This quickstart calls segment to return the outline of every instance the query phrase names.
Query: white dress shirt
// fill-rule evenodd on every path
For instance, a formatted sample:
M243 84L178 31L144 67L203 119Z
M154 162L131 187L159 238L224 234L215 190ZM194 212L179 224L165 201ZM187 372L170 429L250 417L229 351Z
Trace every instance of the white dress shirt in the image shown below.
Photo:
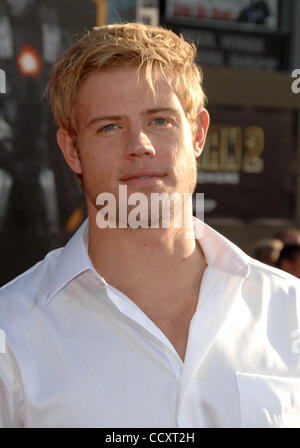
M285 273L262 264L250 258L232 243L206 225L199 241L205 255L207 263L200 290L197 310L191 322L184 363L166 336L130 298L106 282L95 270L88 255L88 222L86 221L64 248L51 251L45 259L5 286L0 291L0 327L6 334L6 353L0 354L0 427L126 427L131 428L252 427L300 427L300 346L299 342L300 300L299 280ZM195 218L196 230L203 224Z

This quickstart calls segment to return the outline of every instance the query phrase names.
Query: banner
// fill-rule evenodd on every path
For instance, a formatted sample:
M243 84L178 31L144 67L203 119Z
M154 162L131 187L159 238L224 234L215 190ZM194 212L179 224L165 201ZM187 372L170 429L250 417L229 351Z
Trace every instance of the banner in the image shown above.
M290 110L279 109L245 108L235 108L209 108L212 123L203 152L198 161L198 183L196 191L204 193L205 201L205 219L221 224L231 222L276 223L284 223L295 218L297 150L296 145L296 113Z
M0 65L1 73L5 73L5 92L0 93L0 252L5 262L1 263L0 274L0 284L4 283L31 266L45 256L48 251L64 244L82 220L85 215L83 194L75 177L67 166L56 143L56 129L48 101L41 98L48 81L51 69L58 55L71 45L74 40L74 33L78 34L95 25L96 15L94 2L86 0L8 0L0 2Z
M167 0L166 15L167 20L176 17L186 17L202 19L207 19L217 21L223 21L247 23L258 26L263 26L269 29L275 30L278 26L278 0L266 0L262 1L244 0Z

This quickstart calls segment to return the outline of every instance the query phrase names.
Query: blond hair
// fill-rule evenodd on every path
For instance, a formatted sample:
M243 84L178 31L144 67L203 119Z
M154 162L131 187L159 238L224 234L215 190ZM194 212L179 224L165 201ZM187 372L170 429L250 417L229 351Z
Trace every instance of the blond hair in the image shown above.
M94 72L106 71L126 67L136 66L139 70L145 68L146 78L154 92L152 75L158 71L162 73L176 92L188 119L194 127L199 107L204 107L205 97L202 87L202 73L200 68L195 64L196 48L194 44L189 43L171 31L163 28L136 23L127 23L101 26L88 32L70 48L63 53L56 61L46 90L49 94L49 99L57 125L67 130L70 135L75 137L78 129L77 112L77 99L80 88L89 75Z

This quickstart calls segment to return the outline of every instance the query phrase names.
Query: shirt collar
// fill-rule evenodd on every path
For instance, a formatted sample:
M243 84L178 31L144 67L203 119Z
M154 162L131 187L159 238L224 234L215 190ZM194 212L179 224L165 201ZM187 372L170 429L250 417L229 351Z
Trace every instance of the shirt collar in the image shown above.
M92 263L88 254L88 220L87 218L66 245L57 256L57 260L50 279L47 297L47 305L52 299L67 283L80 274L88 270L92 270L96 275L101 284L106 285L105 281L96 270ZM249 272L249 257L240 249L234 244L209 226L198 219L194 217L194 229L196 237L203 251L208 265L213 265L219 270L246 278Z
M208 265L212 265L216 268L229 274L238 275L245 278L248 276L250 269L249 265L250 257L237 246L215 230L200 220L194 217L194 228L196 237L203 251Z
M101 281L105 282L95 269L88 254L88 219L86 219L69 241L62 249L57 258L53 272L52 272L47 295L47 305L52 299L67 283L78 275L87 270L92 270L97 274Z

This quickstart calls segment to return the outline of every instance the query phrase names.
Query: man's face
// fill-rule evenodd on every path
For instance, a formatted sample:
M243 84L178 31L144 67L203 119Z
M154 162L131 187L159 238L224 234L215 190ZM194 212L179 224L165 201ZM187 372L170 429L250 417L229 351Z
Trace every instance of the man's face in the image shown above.
M148 196L153 192L171 194L175 191L179 193L193 193L196 183L196 159L200 154L204 143L209 120L207 112L203 109L199 116L197 134L193 136L179 99L168 83L162 76L158 76L155 82L155 97L153 94L142 71L138 80L136 68L126 68L118 70L91 74L84 83L79 93L78 108L79 128L76 144L79 159L63 150L65 156L73 171L82 174L84 187L87 198L89 210L96 212L96 199L99 194L105 192L114 193L118 205L119 185L126 185L128 195L135 192L142 192Z

